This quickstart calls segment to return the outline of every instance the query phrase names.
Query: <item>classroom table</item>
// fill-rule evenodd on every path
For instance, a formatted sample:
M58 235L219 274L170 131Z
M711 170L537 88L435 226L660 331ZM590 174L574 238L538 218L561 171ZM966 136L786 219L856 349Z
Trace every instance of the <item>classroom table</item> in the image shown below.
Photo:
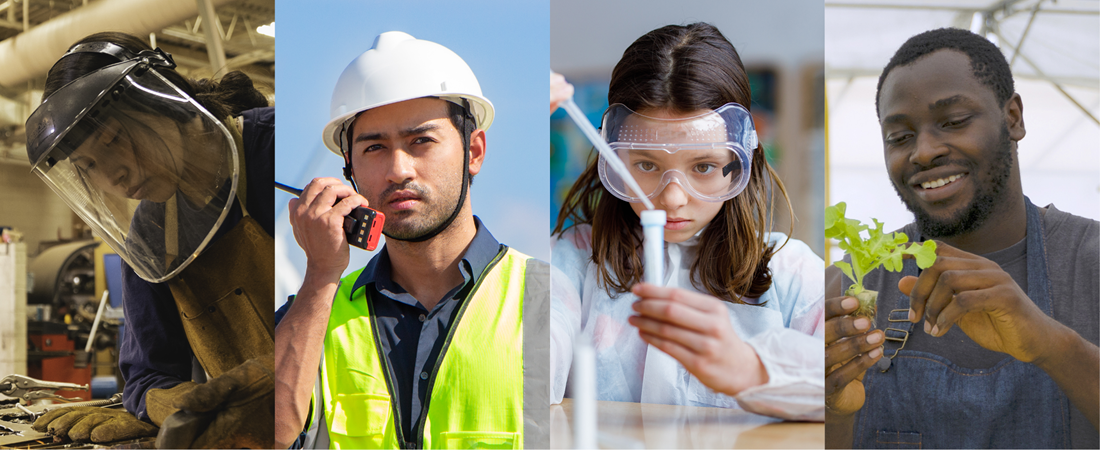
M597 401L598 431L598 446L605 448L824 448L824 424L819 422L786 422L736 409L602 401ZM572 448L572 399L564 399L561 405L551 405L551 448Z

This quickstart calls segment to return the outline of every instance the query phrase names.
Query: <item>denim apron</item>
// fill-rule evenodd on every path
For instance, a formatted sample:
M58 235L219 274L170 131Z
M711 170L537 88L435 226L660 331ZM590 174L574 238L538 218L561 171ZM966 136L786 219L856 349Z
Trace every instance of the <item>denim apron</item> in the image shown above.
M865 378L866 402L854 419L853 444L854 448L1065 448L1071 445L1069 424L1070 402L1055 383L1040 367L1008 357L988 369L964 369L939 355L903 349L904 340L888 340L881 365L868 370ZM1042 217L1038 209L1025 197L1027 216L1026 249L1028 296L1048 317L1053 315L1044 244ZM886 336L906 338L913 325L906 320L910 299L893 288L879 293L879 326L893 328ZM892 279L883 286L895 286L900 277L919 274L914 260L905 260L902 273L885 275ZM842 288L846 289L851 283L845 278Z

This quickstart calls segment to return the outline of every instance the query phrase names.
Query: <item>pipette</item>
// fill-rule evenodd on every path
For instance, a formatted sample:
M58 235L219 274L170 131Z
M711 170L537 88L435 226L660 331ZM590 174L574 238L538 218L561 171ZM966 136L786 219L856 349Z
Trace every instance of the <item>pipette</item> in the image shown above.
M574 437L573 446L577 449L597 449L597 426L596 403L597 398L595 352L587 335L577 335L574 343L572 368L574 406ZM570 98L563 101L560 105L597 149L609 162L612 169L619 173L632 189L642 197L649 209L653 209L652 205L644 196L622 162L599 135L583 113Z
M579 128L605 159L611 169L617 172L620 176L642 201L648 210L653 210L654 206L647 197L622 161L598 133L578 106L573 102L572 97L560 102L560 107L564 109Z
M605 159L610 167L617 172L632 190L641 198L647 209L640 214L644 232L644 239L643 250L645 261L645 281L652 284L659 285L663 284L664 279L663 266L664 245L663 231L668 219L664 210L656 210L621 160L601 137L570 97L559 104L583 132Z
M664 272L664 242L663 233L667 220L665 211L656 209L642 190L623 162L604 140L571 98L567 98L559 104L604 158L610 168L619 174L642 201L647 210L640 213L644 232L643 250L645 261L645 282L657 285L663 284ZM595 448L597 444L596 387L596 376L595 351L588 337L582 334L576 337L574 343L572 369L574 408L574 448L580 449Z

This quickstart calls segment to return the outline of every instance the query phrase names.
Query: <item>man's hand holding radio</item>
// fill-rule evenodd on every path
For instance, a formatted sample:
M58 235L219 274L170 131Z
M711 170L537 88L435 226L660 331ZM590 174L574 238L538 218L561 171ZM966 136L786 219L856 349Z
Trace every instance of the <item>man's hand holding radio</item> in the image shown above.
M349 263L349 249L344 230L344 217L357 207L369 207L368 201L349 186L334 178L316 178L304 187L300 197L289 201L289 217L296 241L306 254L307 260L307 278L336 282Z

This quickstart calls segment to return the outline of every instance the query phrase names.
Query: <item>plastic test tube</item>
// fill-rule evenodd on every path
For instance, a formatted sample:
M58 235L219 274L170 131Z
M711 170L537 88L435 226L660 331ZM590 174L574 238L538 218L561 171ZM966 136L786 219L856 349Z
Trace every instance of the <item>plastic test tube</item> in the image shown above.
M644 274L644 282L660 286L664 284L664 229L667 217L665 210L644 210L640 213L644 239L643 248L645 265Z
M596 380L596 359L594 349L588 337L582 333L576 336L574 341L572 370L573 422L574 437L572 446L577 449L597 449Z

